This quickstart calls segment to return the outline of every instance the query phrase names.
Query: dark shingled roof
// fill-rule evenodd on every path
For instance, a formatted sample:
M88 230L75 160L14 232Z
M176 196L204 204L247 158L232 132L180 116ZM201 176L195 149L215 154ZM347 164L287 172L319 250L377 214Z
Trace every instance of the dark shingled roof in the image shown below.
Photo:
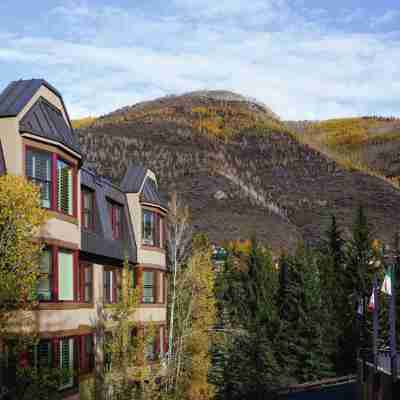
M137 193L139 192L146 174L146 170L142 165L138 165L130 164L121 183L121 190L127 193Z
M1 140L0 141L0 176L5 174L6 172L6 167L5 162L4 155L2 147Z
M20 122L20 133L29 133L49 139L54 140L65 145L76 152L80 154L80 147L76 137L72 129L66 122L61 111L56 108L43 98L39 98L36 102L24 116Z
M143 187L140 198L141 202L153 204L161 207L165 209L169 208L168 207L167 201L165 199L160 193L158 190L156 183L153 179L152 179L148 177L147 178L143 186Z
M95 203L94 216L95 224L93 232L82 229L81 234L81 247L83 252L94 255L122 262L127 254L129 262L136 263L137 257L136 243L133 229L129 215L129 210L125 194L121 192L118 188L108 181L98 177L92 172L82 167L81 172L81 184L94 191L95 195ZM124 206L124 213L122 223L122 236L121 240L114 240L112 237L112 229L110 223L107 205L107 200L112 200Z
M32 97L40 88L42 85L46 87L60 98L63 104L62 96L56 89L43 79L32 79L28 80L12 81L0 95L0 117L14 117L22 110Z

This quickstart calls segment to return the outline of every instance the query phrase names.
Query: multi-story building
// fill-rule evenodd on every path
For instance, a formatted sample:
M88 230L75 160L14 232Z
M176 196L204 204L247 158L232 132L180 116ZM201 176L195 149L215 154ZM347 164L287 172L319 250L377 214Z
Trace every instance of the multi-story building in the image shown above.
M157 332L152 353L162 355L166 350L166 278L165 225L167 206L158 189L154 172L133 164L127 171L119 187L83 167L83 158L62 97L58 91L43 79L13 81L0 95L0 174L5 173L25 176L40 186L42 206L48 210L49 218L40 235L45 244L41 265L41 275L38 285L39 306L35 313L35 319L41 339L36 349L36 357L47 358L53 366L71 369L71 377L63 386L66 398L79 399L79 385L93 373L95 354L102 351L94 333L101 313L121 298L122 270L124 260L128 260L135 283L140 288L140 305L135 318L144 326L151 321Z

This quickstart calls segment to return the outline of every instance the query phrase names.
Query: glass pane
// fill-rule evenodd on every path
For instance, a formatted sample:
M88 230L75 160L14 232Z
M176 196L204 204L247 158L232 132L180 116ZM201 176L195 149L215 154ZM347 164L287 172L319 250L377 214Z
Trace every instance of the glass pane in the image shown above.
M58 257L58 261L59 263L58 268L59 300L74 300L73 281L73 254L60 251Z
M153 213L146 211L143 214L143 243L153 245L154 243L153 233L154 227L154 217Z
M144 285L151 285L152 287L154 280L154 272L152 271L144 271L143 274L143 279Z
M43 278L43 276L38 279L37 288L37 294L38 300L47 300L47 301L51 300L51 288L50 279L48 276Z
M43 273L51 273L51 257L52 255L50 250L46 249L42 251L40 266L40 272Z

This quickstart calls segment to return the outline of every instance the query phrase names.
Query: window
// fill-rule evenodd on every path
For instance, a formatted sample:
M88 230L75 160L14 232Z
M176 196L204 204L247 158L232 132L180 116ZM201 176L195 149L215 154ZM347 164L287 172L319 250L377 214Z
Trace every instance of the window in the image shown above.
M40 272L37 288L37 297L39 301L73 301L77 299L75 285L75 277L77 277L77 253L73 251L58 248L57 246L48 246L43 251L41 259Z
M26 150L26 177L39 185L41 192L41 199L43 207L69 215L75 215L76 207L74 195L76 190L75 185L75 177L76 173L73 167L56 154L49 153L45 151L28 148Z
M73 386L73 378L74 356L74 338L62 338L59 342L59 356L60 362L59 366L63 373L60 389L64 389L69 388Z
M103 297L104 303L109 304L114 304L118 302L120 298L121 288L121 274L119 268L106 268L103 272Z
M82 225L84 229L90 230L94 230L94 192L87 189L82 188Z
M58 251L58 300L65 301L74 301L74 273L73 269L74 265L73 254L74 253L62 251Z
M163 217L156 213L149 210L143 210L143 214L142 239L142 243L145 245L159 247L164 247L164 235L163 231L164 225Z
M153 246L155 241L154 240L154 226L155 228L154 219L154 213L146 210L144 211L143 212L143 244Z
M51 368L53 365L53 359L52 344L50 340L41 340L37 345L32 347L29 353L29 365L37 367L47 368Z
M51 250L47 248L43 250L41 257L40 270L40 275L38 279L37 294L38 300L50 301L52 297L52 289L51 285L52 279L52 269L53 271L52 262L52 254Z
M145 303L154 303L155 301L155 295L154 297L155 287L155 275L154 271L143 271L143 291L142 302Z
M81 302L90 303L93 301L93 269L92 265L88 264L80 264L79 281L79 299Z
M73 215L73 170L71 166L62 160L57 160L57 210L64 213L69 215Z
M94 366L94 352L93 335L84 335L80 337L80 373L87 373L93 370Z
M52 158L50 153L34 150L29 149L26 153L26 176L40 187L42 207L47 208L52 208Z
M121 239L122 235L122 206L116 203L112 202L108 202L108 207L110 223L112 228L112 236L114 240Z

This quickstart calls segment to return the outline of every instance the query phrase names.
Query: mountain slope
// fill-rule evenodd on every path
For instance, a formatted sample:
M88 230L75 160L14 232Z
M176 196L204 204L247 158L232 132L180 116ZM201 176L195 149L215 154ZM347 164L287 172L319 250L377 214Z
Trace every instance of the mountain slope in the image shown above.
M357 205L364 204L371 222L376 228L376 236L389 241L397 227L395 222L400 210L400 191L381 179L358 171L350 171L307 144L301 143L285 124L266 106L230 92L195 92L189 94L164 98L124 108L82 125L77 131L88 166L96 169L101 174L119 180L130 162L139 162L154 170L159 176L161 188L166 191L178 190L189 204L195 227L208 233L212 241L246 239L255 234L276 250L293 249L299 238L309 242L316 242L329 222L330 212L334 213L347 229L351 225Z

